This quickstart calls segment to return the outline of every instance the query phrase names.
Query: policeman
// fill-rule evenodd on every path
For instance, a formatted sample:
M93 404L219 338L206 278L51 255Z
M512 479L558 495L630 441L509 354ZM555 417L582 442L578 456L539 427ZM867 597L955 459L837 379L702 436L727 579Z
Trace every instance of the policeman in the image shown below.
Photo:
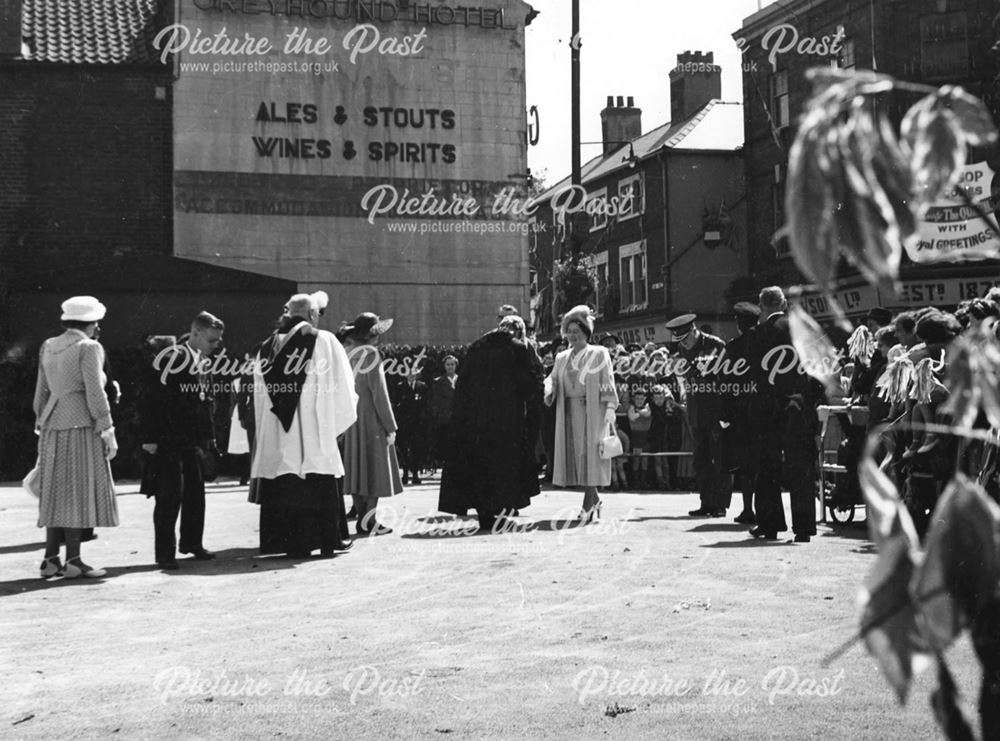
M668 321L665 326L671 333L671 340L677 344L680 357L684 362L679 364L678 371L687 392L687 403L688 420L694 443L694 466L697 485L701 500L699 508L689 512L690 516L724 517L731 498L731 485L728 473L723 469L722 442L722 397L719 392L717 374L724 354L725 344L719 337L700 331L695 325L696 314L684 314Z

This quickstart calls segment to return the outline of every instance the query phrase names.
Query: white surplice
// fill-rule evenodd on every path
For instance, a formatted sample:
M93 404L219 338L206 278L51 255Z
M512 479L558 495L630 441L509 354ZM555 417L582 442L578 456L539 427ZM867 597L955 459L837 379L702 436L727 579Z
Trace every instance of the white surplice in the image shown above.
M277 416L271 411L272 403L266 389L259 362L254 372L254 396L256 427L255 450L250 477L270 479L286 474L294 474L303 479L307 473L344 476L344 468L337 444L337 437L354 424L357 418L357 396L352 369L345 350L333 334L324 330L316 330L317 338L312 358L308 364L297 408L289 431L285 432ZM301 330L301 325L291 331Z

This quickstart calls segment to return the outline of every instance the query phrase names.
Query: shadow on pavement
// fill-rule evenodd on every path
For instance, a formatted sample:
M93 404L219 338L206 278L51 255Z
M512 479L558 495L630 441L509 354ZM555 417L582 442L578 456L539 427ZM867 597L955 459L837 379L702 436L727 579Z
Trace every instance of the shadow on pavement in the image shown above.
M164 571L154 562L119 567L111 566L100 566L108 572L103 578L88 578L84 577L69 579L58 577L43 579L34 575L9 581L0 582L0 598L45 589L50 589L69 586L94 585L130 574L161 571L168 577L187 576L216 576L280 570L294 568L298 563L322 560L333 560L337 557L314 556L306 558L277 555L259 556L257 548L235 548L215 552L216 558L207 562L181 556L178 560L179 569L175 571Z
M720 532L729 532L748 531L751 526L735 523L726 523L722 522L714 523L710 522L697 526L686 531L687 532L709 532L713 531Z
M756 538L749 538L745 540L735 541L726 541L710 544L701 545L702 548L731 548L764 547L787 546L798 545L791 541L791 536L784 536L784 540L781 535L778 540L768 540Z
M45 541L40 541L33 543L27 543L15 545L0 547L0 555L28 552L37 550L40 551L44 549L45 545Z

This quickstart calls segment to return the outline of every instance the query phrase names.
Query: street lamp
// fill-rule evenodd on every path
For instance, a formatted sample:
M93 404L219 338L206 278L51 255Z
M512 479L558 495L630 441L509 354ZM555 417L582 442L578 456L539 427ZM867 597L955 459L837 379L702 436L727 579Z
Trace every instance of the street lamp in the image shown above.
M637 166L639 159L635 153L633 143L632 141L594 141L592 142L581 142L581 145L608 144L624 145L627 144L629 148L629 154L620 161L629 163L629 167L634 169Z

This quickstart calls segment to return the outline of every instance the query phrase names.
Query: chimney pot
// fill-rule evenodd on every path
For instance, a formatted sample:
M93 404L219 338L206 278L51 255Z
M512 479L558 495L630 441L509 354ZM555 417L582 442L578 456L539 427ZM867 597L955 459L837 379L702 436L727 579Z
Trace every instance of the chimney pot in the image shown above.
M634 107L634 97L632 96L628 96L627 101L627 107L631 108Z
M622 108L620 107L624 107L624 100L623 96L619 95L618 97L617 95L617 107Z
M606 104L606 108L610 108L614 106L614 99L612 95L608 95L607 97Z

